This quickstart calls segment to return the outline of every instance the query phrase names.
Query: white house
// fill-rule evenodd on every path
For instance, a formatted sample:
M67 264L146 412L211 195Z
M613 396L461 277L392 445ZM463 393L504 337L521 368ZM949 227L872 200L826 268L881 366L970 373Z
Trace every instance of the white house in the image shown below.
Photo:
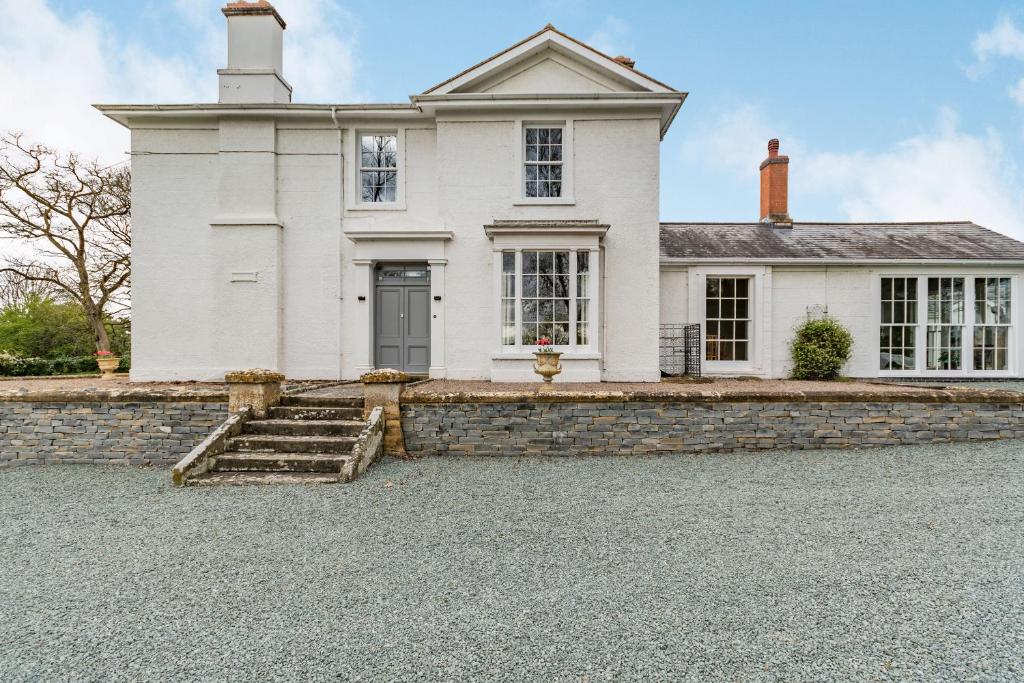
M706 373L783 376L788 372L788 342L793 326L808 315L827 313L851 327L857 340L850 375L1020 375L1023 358L1018 324L1024 245L969 223L854 225L793 223L786 208L786 160L774 143L762 168L761 222L720 225L659 222L659 145L687 95L637 70L632 59L605 55L550 26L401 104L325 105L294 103L281 66L284 21L268 2L232 2L227 6L228 66L218 71L221 95L217 104L99 105L104 114L131 129L133 182L133 380L212 379L244 366L272 368L294 378L354 378L376 366L453 379L534 380L531 351L538 336L550 336L564 352L562 381L656 381L659 377L659 326L670 323L699 323Z

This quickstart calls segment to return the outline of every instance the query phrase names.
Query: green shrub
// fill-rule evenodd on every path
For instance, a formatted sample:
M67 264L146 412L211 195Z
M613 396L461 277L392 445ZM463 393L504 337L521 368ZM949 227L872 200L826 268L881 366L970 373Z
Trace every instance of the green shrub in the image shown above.
M798 327L791 345L793 364L792 378L797 379L820 380L835 380L839 375L841 370L850 357L853 344L852 334L841 324L830 318L807 320Z
M80 356L49 359L32 357L24 358L0 351L0 376L13 376L17 377L34 376L69 375L100 372L95 356ZM121 358L118 369L119 372L127 372L130 368L130 358L126 356Z

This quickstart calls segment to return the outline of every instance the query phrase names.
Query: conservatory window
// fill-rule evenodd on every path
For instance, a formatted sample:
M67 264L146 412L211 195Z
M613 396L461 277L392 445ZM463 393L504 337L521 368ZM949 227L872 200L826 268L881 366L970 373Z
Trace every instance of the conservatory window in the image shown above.
M1008 370L1008 360L1011 293L1010 277L979 277L974 280L974 304L975 324L973 334L973 365L975 370Z
M884 370L913 370L916 366L917 294L917 277L887 277L882 278L880 348L880 367Z
M887 371L965 374L977 372L1008 372L1013 364L1012 343L1012 278L1004 276L933 275L881 277L880 318L880 370Z
M960 370L962 366L963 336L965 317L965 303L964 278L950 277L930 277L928 282L927 325L927 370Z

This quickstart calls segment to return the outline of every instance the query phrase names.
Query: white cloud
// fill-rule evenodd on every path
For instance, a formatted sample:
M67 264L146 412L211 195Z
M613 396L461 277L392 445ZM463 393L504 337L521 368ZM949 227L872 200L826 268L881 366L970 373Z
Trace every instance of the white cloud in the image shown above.
M784 138L783 151L792 157L790 176L790 213L798 220L818 220L832 216L811 216L800 210L802 205L835 206L835 214L852 221L898 221L967 220L1024 240L1024 195L1021 174L1002 139L992 130L978 136L961 130L953 111L944 108L930 131L901 141L884 151L836 152L813 147L806 141L786 137L783 132L771 127L761 109L747 105L723 114L684 143L683 152L688 159L699 159L733 173L739 180L748 181L756 174L768 138L775 136Z
M357 57L359 24L357 18L334 0L275 0L274 4L286 22L284 45L284 77L293 87L293 99L298 102L352 102L366 99L355 87L358 62ZM226 57L226 30L220 9L224 4L223 0L174 0L178 14L202 36L197 42L197 49L201 47L213 73Z
M1014 85L1008 88L1008 93L1013 100L1020 106L1024 107L1024 77Z
M784 132L771 125L762 109L750 104L740 104L733 108L721 111L716 117L696 126L691 134L683 143L683 154L688 161L699 163L710 161L711 165L731 172L738 178L744 178L755 172L767 153L767 141L775 136L785 140L785 151L791 150L792 142Z
M978 34L973 41L972 48L976 60L975 64L968 67L968 75L978 75L992 57L1005 57L1024 60L1024 31L1020 30L1008 15L1001 15L991 29Z
M628 39L630 28L626 22L615 16L607 15L591 35L582 41L607 55L614 56L626 54L627 56L631 49L631 43Z
M0 65L0 93L0 123L5 129L22 130L31 140L115 162L126 159L128 133L90 107L93 103L208 102L216 97L216 68L223 65L226 55L226 31L220 10L223 0L175 0L165 21L187 22L197 37L174 54L160 53L87 10L59 15L46 0L0 0ZM285 76L294 85L296 101L345 101L357 95L354 87L356 68L356 21L333 0L281 0L276 4L290 26L285 35Z

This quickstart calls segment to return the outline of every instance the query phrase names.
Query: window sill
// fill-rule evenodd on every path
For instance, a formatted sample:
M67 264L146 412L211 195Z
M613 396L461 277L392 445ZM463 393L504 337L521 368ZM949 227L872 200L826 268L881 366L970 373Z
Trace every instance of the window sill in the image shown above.
M406 206L404 202L397 202L393 203L381 203L377 204L371 203L358 203L352 206L346 208L346 212L365 211L406 211Z
M574 197L547 198L519 198L513 202L513 206L571 206L576 204Z
M530 351L500 351L492 354L491 360L534 360L534 352ZM601 354L594 351L562 351L561 359L572 360L600 360Z

